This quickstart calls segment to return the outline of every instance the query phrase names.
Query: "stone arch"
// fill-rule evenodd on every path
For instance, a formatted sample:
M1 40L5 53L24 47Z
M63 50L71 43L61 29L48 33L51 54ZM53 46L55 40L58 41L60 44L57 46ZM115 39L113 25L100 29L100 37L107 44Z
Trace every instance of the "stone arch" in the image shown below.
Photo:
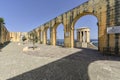
M57 23L53 25L52 29L51 33L52 31L51 35L52 39L51 37L51 44L55 46L56 44L56 33L57 35L56 31L57 27L61 24L65 27L64 28L66 27L64 25L61 21L61 23Z
M97 18L98 22L97 24L99 24L99 19L97 15L93 13L89 12L84 12L80 14L74 18L71 24L71 45L74 47L75 44L74 43L75 35L74 37L75 26L76 22L82 17L87 15L91 15ZM98 45L99 43L99 38L98 40ZM98 27L100 26L98 25L97 25ZM99 33L99 29L98 32ZM99 34L97 35L99 36Z
M71 11L71 17L72 17L70 25L71 25L70 28L70 43L71 45L69 46L74 47L74 38L73 40L74 36L74 26L77 20L81 17L87 15L94 15L98 20L98 24L97 22L98 28L98 41L99 39L98 43L99 42L98 46L98 50L103 51L103 48L107 46L107 39L108 41L107 34L107 24L106 26L107 22L106 21L107 17L107 13L106 12L107 8L106 7L107 5L105 1L103 1L103 5L100 3L99 5L96 1L95 3L96 7L94 9L91 5L93 0L91 0L87 2L82 5L75 8Z
M75 23L82 17L88 15L92 15L96 17L99 23L99 19L97 15L91 12L84 12L80 14L74 18L71 24L71 28L74 28Z

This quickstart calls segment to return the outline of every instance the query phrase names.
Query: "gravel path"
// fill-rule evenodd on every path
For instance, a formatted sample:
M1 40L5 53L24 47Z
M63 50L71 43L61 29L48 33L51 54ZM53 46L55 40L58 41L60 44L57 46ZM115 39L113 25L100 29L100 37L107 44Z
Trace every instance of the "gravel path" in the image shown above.
M32 44L19 45L16 43L11 43L1 50L3 51L1 52L0 53L0 80L120 80L120 59L119 57L111 56L104 56L97 51L96 50L86 49L64 48L57 46L53 46L47 45L49 46L43 45L37 45L39 49L37 50L24 52L22 51L24 47L29 46Z

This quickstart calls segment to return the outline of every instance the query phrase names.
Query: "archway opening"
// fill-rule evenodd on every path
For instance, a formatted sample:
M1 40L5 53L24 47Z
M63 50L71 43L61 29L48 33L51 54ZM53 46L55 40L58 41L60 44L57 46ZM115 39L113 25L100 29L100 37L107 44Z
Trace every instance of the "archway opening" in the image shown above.
M74 41L75 47L90 48L94 49L98 49L98 20L96 16L92 15L85 15L81 17L76 21L74 28Z
M59 46L64 46L64 25L63 24L59 24L56 28L56 45Z
M50 45L50 28L48 28L47 31L47 44Z

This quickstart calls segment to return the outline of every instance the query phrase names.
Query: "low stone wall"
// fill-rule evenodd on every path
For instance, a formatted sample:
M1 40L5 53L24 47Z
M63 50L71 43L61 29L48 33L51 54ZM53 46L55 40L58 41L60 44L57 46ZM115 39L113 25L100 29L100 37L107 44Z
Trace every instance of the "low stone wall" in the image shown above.
M76 42L75 45L75 47L80 48L87 48L94 49L98 49L96 46L91 43L78 42Z

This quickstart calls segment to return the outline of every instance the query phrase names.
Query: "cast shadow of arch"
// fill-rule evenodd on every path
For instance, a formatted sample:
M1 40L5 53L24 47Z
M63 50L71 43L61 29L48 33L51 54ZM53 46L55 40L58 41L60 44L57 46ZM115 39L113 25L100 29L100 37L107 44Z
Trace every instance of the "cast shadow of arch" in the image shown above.
M7 80L91 80L89 75L88 72L88 68L90 64L96 61L102 60L105 61L103 60L110 61L120 61L119 57L113 56L104 56L99 52L96 50L88 49L84 49L81 51L77 51L79 52L73 53L73 54L58 60L43 66L32 70L19 75L9 79Z

